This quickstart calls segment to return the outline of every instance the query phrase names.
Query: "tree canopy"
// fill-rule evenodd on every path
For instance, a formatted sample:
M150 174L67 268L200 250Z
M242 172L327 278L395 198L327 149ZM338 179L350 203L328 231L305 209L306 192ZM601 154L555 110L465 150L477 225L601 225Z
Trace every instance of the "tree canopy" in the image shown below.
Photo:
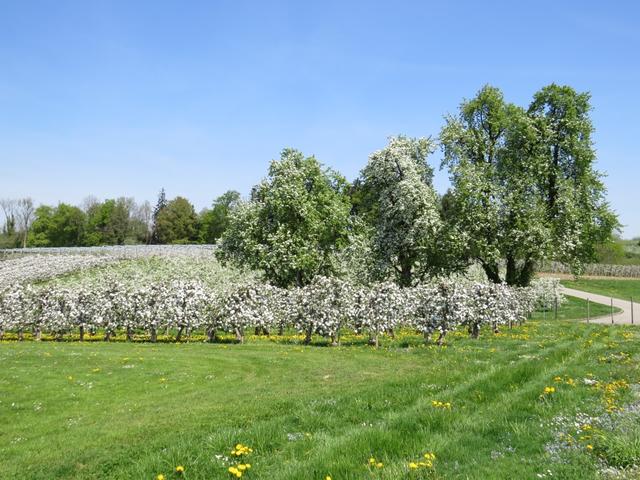
M200 233L199 238L204 243L213 244L217 242L228 226L229 222L229 217L230 211L240 203L241 199L241 195L237 191L231 190L225 193L214 200L212 208L201 213Z
M363 169L360 183L363 214L373 226L373 252L378 262L381 272L392 273L401 286L411 286L416 276L423 277L429 273L433 274L440 264L437 258L437 238L442 228L437 195L432 185L433 169L427 164L427 157L435 150L435 144L431 139L423 138L418 139L399 136L390 138L386 147L371 154L367 166Z
M197 238L198 226L198 218L192 204L185 197L178 197L168 202L165 207L160 210L156 218L155 225L157 238L160 243L170 244L195 242Z
M463 236L468 260L480 262L490 280L518 285L528 285L538 263L545 259L556 259L571 264L577 272L585 261L594 258L596 245L608 238L617 225L615 217L604 200L605 191L598 172L593 169L595 154L590 140L591 124L588 118L588 96L578 95L570 88L551 85L538 93L528 111L504 101L502 93L495 87L484 86L473 99L462 102L457 116L448 116L440 137L444 153L443 166L448 167L453 188L447 198L446 220ZM560 111L576 113L569 121L571 129L561 117ZM553 106L560 101L554 93L560 89L563 108ZM501 277L500 266L504 262L507 272Z
M254 187L249 201L240 203L230 214L228 227L221 239L219 253L221 259L264 271L267 278L277 286L306 285L317 275L331 275L335 270L334 254L347 245L349 223L350 203L346 193L348 184L344 178L332 170L324 168L313 156L309 157L294 149L284 149L280 159L271 163L267 178Z

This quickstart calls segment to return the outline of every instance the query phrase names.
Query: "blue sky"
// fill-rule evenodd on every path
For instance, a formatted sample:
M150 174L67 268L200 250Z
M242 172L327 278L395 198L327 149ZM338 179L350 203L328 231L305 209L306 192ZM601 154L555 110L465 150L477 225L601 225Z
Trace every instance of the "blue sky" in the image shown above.
M159 189L165 186L168 196L185 195L200 209L229 188L245 193L264 176L269 161L288 145L313 155L353 180L371 152L383 146L388 135L436 136L443 123L443 117L486 83L500 87L508 100L526 106L536 90L553 81L592 93L598 168L608 173L609 200L626 226L625 237L640 236L640 163L638 159L640 96L640 7L637 2L541 1L525 2L381 2L109 1L0 1L0 198L31 196L39 203L80 202L89 194L102 198L126 195L154 202ZM443 192L448 184L445 172L436 176L436 187ZM441 155L438 151L431 160L438 166Z

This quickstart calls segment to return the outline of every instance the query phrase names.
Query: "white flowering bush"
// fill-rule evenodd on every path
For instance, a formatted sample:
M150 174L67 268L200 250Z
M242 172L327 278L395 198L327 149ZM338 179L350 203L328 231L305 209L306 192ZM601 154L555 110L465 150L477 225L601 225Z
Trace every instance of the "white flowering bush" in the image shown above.
M289 304L292 315L294 328L298 331L305 334L305 343L310 343L313 333L331 339L332 344L337 344L339 340L339 334L342 329L352 323L357 314L357 309L353 302L354 288L351 284L336 278L318 276L307 286L289 291L290 300Z
M562 291L562 287L558 278L540 278L535 280L531 284L530 289L535 300L534 306L541 309L550 310L564 303L566 299Z
M387 282L374 284L366 290L360 301L357 314L359 319L359 328L370 335L370 343L377 347L379 343L379 335L386 333L391 333L402 324L406 324L410 316L411 304L407 299L409 289L401 289L395 283Z
M358 285L333 277L316 277L308 286L286 289L271 286L251 277L224 275L210 277L196 269L195 278L174 278L151 269L131 276L127 266L121 273L108 267L102 276L83 275L74 282L58 281L35 285L17 283L0 290L0 338L6 331L15 332L21 338L29 331L38 339L43 331L58 339L69 333L79 333L81 341L87 333L104 335L105 341L123 333L131 341L135 335L145 333L152 342L157 341L159 333L172 331L177 341L197 331L205 333L210 341L215 341L216 332L233 333L241 343L250 328L257 334L281 333L292 328L305 336L305 342L310 342L313 335L323 336L337 345L341 332L348 331L369 335L372 344L379 345L381 335L392 335L399 327L420 331L428 342L436 332L441 345L447 333L460 327L466 327L472 337L478 337L482 327L489 327L497 332L500 326L524 321L532 310L561 303L563 299L558 280L542 279L525 288L516 288L505 285L457 280L443 280L402 289L392 282L375 283L369 286Z

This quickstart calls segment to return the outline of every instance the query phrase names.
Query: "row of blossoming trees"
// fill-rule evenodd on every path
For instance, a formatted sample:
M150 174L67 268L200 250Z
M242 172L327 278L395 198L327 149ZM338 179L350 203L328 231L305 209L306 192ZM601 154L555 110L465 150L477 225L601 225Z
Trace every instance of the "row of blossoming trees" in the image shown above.
M403 289L391 282L381 282L368 287L360 286L335 278L317 277L305 287L285 289L254 282L249 282L225 288L214 288L198 280L147 283L143 285L126 282L109 281L103 284L62 286L51 285L40 287L20 283L0 293L0 339L7 331L16 332L21 340L28 331L38 338L45 332L60 340L68 333L79 333L80 339L100 332L106 341L117 335L125 335L130 341L135 333L148 332L150 341L155 342L159 333L169 329L174 332L176 341L197 331L204 332L210 341L215 341L217 332L231 332L242 342L250 329L263 334L281 334L292 329L303 335L307 344L314 334L330 339L332 344L338 344L340 333L346 331L369 335L371 343L378 345L379 335L390 334L400 328L409 328L422 333L427 342L437 333L437 341L441 344L447 332L462 326L467 327L471 336L477 338L481 327L487 325L496 330L501 326L523 321L535 307L552 305L560 294L557 283L546 279L526 288L516 288L498 284L443 281Z

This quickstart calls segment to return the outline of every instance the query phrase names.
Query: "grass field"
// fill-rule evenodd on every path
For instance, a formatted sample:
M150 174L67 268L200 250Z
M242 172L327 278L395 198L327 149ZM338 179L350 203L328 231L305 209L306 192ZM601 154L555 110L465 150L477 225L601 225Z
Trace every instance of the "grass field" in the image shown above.
M364 347L364 338L347 347L296 346L255 339L246 345L17 342L0 342L0 478L41 479L155 479L160 473L167 479L234 479L228 472L232 448L239 442L254 450L237 461L252 464L243 479L393 479L446 478L473 479L538 478L537 474L559 478L597 478L598 457L619 468L640 460L640 428L637 413L628 411L606 414L635 401L640 346L636 329L569 322L533 322L495 336L485 331L479 341L469 340L463 331L450 337L447 348L423 347L419 336L404 334L384 341L385 348ZM410 468L429 452L436 454L432 467ZM177 465L185 467L184 475L173 472ZM544 395L545 386L556 390Z
M558 320L581 320L587 318L587 307L589 309L589 314L591 318L599 317L609 315L611 312L610 306L608 306L592 302L587 306L587 301L576 297L566 296L566 302L559 307L557 316ZM555 312L552 310L546 312L537 310L532 316L532 320L542 320L546 319L551 320L555 319ZM614 308L614 313L621 310L617 308Z
M640 301L640 280L622 279L579 279L575 280L562 280L561 283L566 287L621 299L628 299L631 297Z

